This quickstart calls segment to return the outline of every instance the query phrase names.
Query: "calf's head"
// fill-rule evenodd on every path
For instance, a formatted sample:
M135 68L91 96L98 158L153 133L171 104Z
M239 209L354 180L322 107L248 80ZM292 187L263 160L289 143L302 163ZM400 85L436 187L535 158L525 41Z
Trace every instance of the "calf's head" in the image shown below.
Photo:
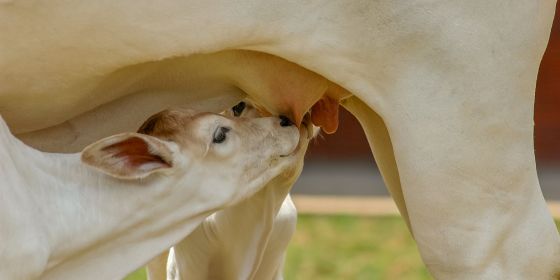
M299 129L279 117L257 118L236 118L210 113L197 114L185 109L174 109L161 112L149 118L140 128L137 133L123 133L100 140L85 148L82 154L82 161L111 176L123 179L138 179L158 174L168 177L176 178L178 182L185 179L194 184L203 180L206 185L219 186L229 186L234 190L243 185L247 194L254 192L272 178L288 169L297 160L296 153L300 137Z

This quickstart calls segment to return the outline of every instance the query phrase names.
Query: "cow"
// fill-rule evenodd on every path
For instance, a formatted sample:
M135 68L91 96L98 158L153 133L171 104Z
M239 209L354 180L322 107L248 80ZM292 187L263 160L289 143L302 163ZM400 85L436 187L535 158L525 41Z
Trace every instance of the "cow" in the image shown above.
M422 259L436 279L551 279L560 265L560 242L558 234L539 187L533 147L533 108L536 73L549 36L556 1L435 1L406 2L384 1L207 1L168 1L164 2L132 1L57 1L31 2L14 0L0 3L0 112L20 139L45 151L77 151L89 142L137 126L145 117L170 105L187 103L200 109L217 111L235 104L246 97L274 115L286 115L297 124L310 108L313 122L329 133L337 128L337 106L342 105L358 118L365 132L384 181L417 243Z

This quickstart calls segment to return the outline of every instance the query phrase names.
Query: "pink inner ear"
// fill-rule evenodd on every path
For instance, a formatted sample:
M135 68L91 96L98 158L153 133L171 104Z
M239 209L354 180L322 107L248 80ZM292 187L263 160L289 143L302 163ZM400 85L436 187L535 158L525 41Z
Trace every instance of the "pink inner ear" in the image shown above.
M142 139L138 137L132 137L117 143L108 146L103 148L102 151L111 153L113 157L125 159L127 165L132 168L137 168L143 165L148 164L153 164L160 165L163 167L171 167L169 163L160 156L155 154L150 153L148 144Z

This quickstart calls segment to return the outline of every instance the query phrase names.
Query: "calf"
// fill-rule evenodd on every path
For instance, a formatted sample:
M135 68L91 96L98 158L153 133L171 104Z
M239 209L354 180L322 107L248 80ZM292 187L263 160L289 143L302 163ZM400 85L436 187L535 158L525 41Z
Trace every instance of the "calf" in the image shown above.
M0 279L116 279L121 278L191 232L210 214L224 207L229 206L261 190L271 179L292 168L299 161L300 153L296 151L300 139L298 129L276 118L234 119L208 113L195 115L182 109L165 113L165 125L153 118L144 125L143 130L158 130L159 134L152 136L136 133L123 133L103 139L85 148L81 154L48 154L32 149L13 137L4 121L0 118L0 235Z
M172 248L169 257L164 253L148 265L148 274L150 280L166 279L165 271L164 267L167 261L168 272L167 279L282 279L282 270L286 248L295 230L297 215L296 209L288 193L301 172L303 165L303 159L308 143L308 137L302 137L297 154L298 160L292 169L279 175L269 182L265 188L239 204L219 211L209 217L195 230L188 236ZM251 106L242 102L225 113L227 115L245 118L250 117L258 117L259 113ZM308 136L312 134L311 126L308 117L300 130Z
M51 151L78 149L96 137L129 128L149 114L174 104L184 103L208 110L225 107L246 95L276 115L286 115L296 122L313 106L326 113L315 120L329 132L336 127L336 107L338 100L357 118L364 129L387 187L408 224L428 269L436 279L549 279L560 270L560 236L540 191L534 154L534 91L539 64L548 40L557 1L512 0L430 1L208 1L178 0L155 4L151 1L13 1L0 3L0 109L17 133L28 141ZM98 121L109 117L113 120L109 123Z
M209 217L192 233L172 248L170 252L167 265L167 280L194 279L202 280L211 279L283 279L283 267L286 248L295 231L297 216L296 209L290 197L287 193L293 183L293 179L289 182L283 181L283 177L279 176L270 183L262 190L249 199L234 206L224 209Z

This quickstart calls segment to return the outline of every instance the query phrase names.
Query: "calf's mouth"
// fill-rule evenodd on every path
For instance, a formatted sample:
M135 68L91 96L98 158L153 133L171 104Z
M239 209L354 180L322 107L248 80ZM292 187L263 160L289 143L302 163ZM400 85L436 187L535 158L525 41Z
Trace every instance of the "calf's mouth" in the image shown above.
M307 112L302 121L301 126L299 126L299 139L298 143L294 149L293 151L288 154L284 155L279 156L281 157L286 157L295 156L299 154L306 145L308 145L310 139L313 138L313 124L311 120L311 115Z

